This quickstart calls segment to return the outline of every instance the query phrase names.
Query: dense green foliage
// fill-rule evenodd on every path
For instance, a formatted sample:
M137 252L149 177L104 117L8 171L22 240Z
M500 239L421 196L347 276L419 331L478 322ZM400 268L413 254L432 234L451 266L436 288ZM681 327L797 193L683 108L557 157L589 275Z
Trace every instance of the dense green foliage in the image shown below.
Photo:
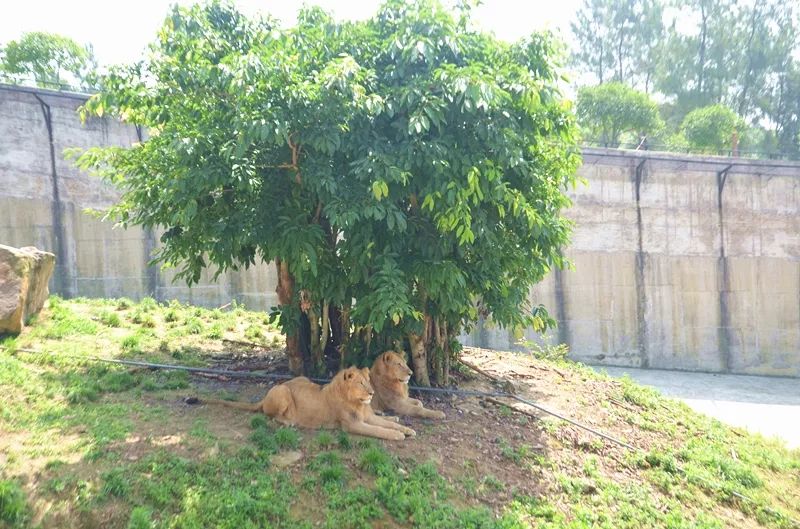
M0 47L0 79L5 78L13 82L22 83L32 81L38 86L49 88L61 88L86 89L91 87L96 63L92 49L88 46L82 46L70 38L55 34L40 32L30 32L22 35L19 40L8 42L4 47Z
M595 138L603 146L618 147L623 133L632 133L637 141L660 130L663 126L656 103L649 98L647 94L634 90L619 82L608 82L595 87L582 87L578 93L576 110L578 121L588 137Z
M324 349L370 354L398 344L414 350L419 381L426 383L424 352L437 351L430 366L445 377L453 338L483 314L506 326L543 328L550 320L543 309L531 305L527 292L553 266L562 266L561 249L568 240L569 224L558 212L569 203L564 191L575 179L574 127L569 106L559 95L558 46L544 33L510 45L470 28L468 9L454 16L435 1L387 2L375 17L360 23L339 23L317 8L301 10L295 28L279 29L272 20L247 20L231 6L217 4L173 9L144 63L114 70L104 81L104 91L90 100L86 111L96 115L110 114L147 127L151 137L133 148L96 148L82 155L80 165L97 169L124 192L111 214L125 225L157 226L166 229L156 261L181 266L180 276L194 283L208 265L221 271L261 261L278 263L279 322L289 338L289 349L308 347L312 365L321 367ZM291 367L300 370L297 355Z
M800 138L798 134L800 78L796 73L800 56L800 12L796 3L777 0L751 2L732 0L585 0L572 26L576 43L573 53L573 63L583 72L598 82L618 81L653 94L664 101L660 111L671 135L678 132L685 116L694 109L722 103L734 111L754 130L746 132L754 143L747 148L766 154L796 157L800 154ZM732 146L729 138L722 151L730 151Z
M717 152L732 144L732 138L743 129L743 120L737 116L735 112L723 105L713 105L706 107L695 109L686 116L681 127L683 135L691 147L701 151Z

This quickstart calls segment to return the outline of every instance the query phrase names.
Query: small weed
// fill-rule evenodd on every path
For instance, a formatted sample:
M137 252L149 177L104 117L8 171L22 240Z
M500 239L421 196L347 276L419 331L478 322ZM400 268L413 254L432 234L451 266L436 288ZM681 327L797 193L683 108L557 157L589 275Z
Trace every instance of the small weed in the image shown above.
M332 447L336 443L336 439L332 433L328 431L322 431L314 438L314 443L317 447L325 449Z
M119 298L116 303L116 309L121 311L122 310L126 310L130 308L134 303L131 299L123 297L124 298Z
M276 430L274 436L276 444L280 449L295 449L298 447L300 440L300 435L294 428L283 427Z
M206 337L210 339L221 339L223 336L223 328L219 323L215 323L209 327L205 334Z
M319 453L309 464L309 468L318 472L319 480L322 485L343 485L347 477L347 472L342 463L341 458L338 453L331 451Z
M250 441L256 445L258 449L267 453L273 453L277 452L278 448L275 438L268 430L259 428L252 432L249 437Z
M139 349L141 343L141 339L140 335L135 334L131 334L122 339L120 344L123 351L128 352L133 351Z
M128 524L126 529L152 529L153 525L151 520L152 516L152 511L148 508L139 506L141 507L135 507L131 512Z
M140 307L136 310L135 310L131 316L132 323L139 325L146 328L154 328L156 325L155 319L152 314L144 310Z
M246 338L252 341L259 341L263 337L263 333L261 327L257 326L258 325L250 324L245 330L244 334Z
M501 491L505 489L505 485L498 479L492 475L488 475L483 478L481 484L485 487L490 490L495 491Z
M130 482L124 468L117 467L112 470L108 471L103 474L103 482L102 493L119 498L123 498L129 495L130 489Z
M144 297L139 304L139 308L144 311L152 311L158 308L158 304L154 298L150 297Z
M358 467L374 475L387 475L392 472L394 468L391 456L385 450L378 446L374 446L366 449L362 453L358 465Z
M193 334L198 335L203 333L204 326L202 321L196 317L190 317L186 322L184 327L185 331L189 334Z
M69 389L66 396L67 401L71 404L78 404L98 400L100 394L99 389L94 383L85 383Z
M119 327L121 324L121 319L117 313L105 310L100 313L98 317L99 321L105 325L109 327Z
M171 307L164 312L164 318L165 322L169 322L170 323L179 321L179 311Z
M252 429L268 429L268 421L264 415L255 415L251 420L250 425Z
M353 445L352 440L348 434L343 431L339 431L337 435L337 443L338 447L342 450L347 450L351 449Z

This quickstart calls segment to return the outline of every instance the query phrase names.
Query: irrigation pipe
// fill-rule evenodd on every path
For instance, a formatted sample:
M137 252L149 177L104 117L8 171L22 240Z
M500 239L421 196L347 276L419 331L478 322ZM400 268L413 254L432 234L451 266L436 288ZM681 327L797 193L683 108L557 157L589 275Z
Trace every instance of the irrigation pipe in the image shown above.
M228 376L232 378L246 378L268 380L285 380L294 378L294 375L270 373L257 371L247 372L169 364L154 363L137 360L129 360L99 357L95 356L83 356L21 348L10 348L0 345L0 349L10 350L12 355L17 352L47 356L54 356L82 361L88 361L123 365L153 369L183 371L194 373ZM415 386L409 386L410 390L435 394L446 394L467 397L493 398L504 398L511 399L550 415L598 436L627 449L635 453L644 453L642 450L602 432L544 407L537 403L508 392L488 392L450 388L442 388ZM795 527L800 528L800 521L785 515L769 507L762 507L765 511L779 518L784 518L791 522ZM731 495L757 506L760 505L757 501L743 494L730 490ZM699 476L695 477L713 489L719 489L719 485ZM326 383L331 379L311 378L313 382ZM678 466L678 470L688 479L686 472L682 467ZM522 411L511 407L515 411Z

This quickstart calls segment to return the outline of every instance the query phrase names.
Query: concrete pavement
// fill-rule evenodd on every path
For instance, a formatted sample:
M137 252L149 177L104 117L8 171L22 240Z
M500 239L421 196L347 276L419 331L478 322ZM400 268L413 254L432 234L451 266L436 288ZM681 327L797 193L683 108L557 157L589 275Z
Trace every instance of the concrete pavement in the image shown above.
M595 367L598 371L605 370L610 376L620 377L627 373L633 380L659 390L665 395L682 400L695 410L718 419L723 422L771 437L779 437L791 448L800 448L800 379L769 377L698 373L677 371L606 367Z

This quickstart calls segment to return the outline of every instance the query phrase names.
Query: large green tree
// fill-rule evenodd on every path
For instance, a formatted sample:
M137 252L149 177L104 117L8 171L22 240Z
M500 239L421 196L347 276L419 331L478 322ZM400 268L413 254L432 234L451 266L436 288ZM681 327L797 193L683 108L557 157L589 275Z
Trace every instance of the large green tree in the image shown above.
M718 153L732 150L736 141L735 136L741 136L745 128L743 120L731 109L723 105L718 104L696 109L689 113L684 119L681 130L690 147L705 152Z
M22 35L19 40L8 42L2 50L2 59L0 59L0 72L15 82L32 81L41 87L52 88L68 87L77 89L90 87L92 83L92 75L96 67L96 61L91 47L81 45L67 37L51 33L37 32L30 32Z
M147 127L151 137L134 147L91 149L78 162L100 172L122 190L122 199L109 213L124 224L164 228L156 261L181 267L180 276L193 283L206 266L222 270L274 261L279 276L277 317L286 335L291 370L320 369L326 359L353 363L391 346L411 352L417 382L446 381L449 361L459 348L454 338L483 315L505 326L542 328L553 320L529 298L529 288L555 266L561 266L570 223L559 213L569 202L564 189L574 183L577 160L572 112L559 93L559 47L544 33L510 45L473 29L466 9L454 15L435 1L389 1L367 21L341 24L317 8L301 10L296 27L283 29L270 20L248 20L226 3L172 9L146 61L113 71L103 82L104 90L86 105L87 114L110 114Z
M580 124L588 140L609 147L618 147L624 133L633 133L638 141L659 131L663 126L656 103L645 94L618 82L612 82L593 87L582 87L578 92L576 112Z

